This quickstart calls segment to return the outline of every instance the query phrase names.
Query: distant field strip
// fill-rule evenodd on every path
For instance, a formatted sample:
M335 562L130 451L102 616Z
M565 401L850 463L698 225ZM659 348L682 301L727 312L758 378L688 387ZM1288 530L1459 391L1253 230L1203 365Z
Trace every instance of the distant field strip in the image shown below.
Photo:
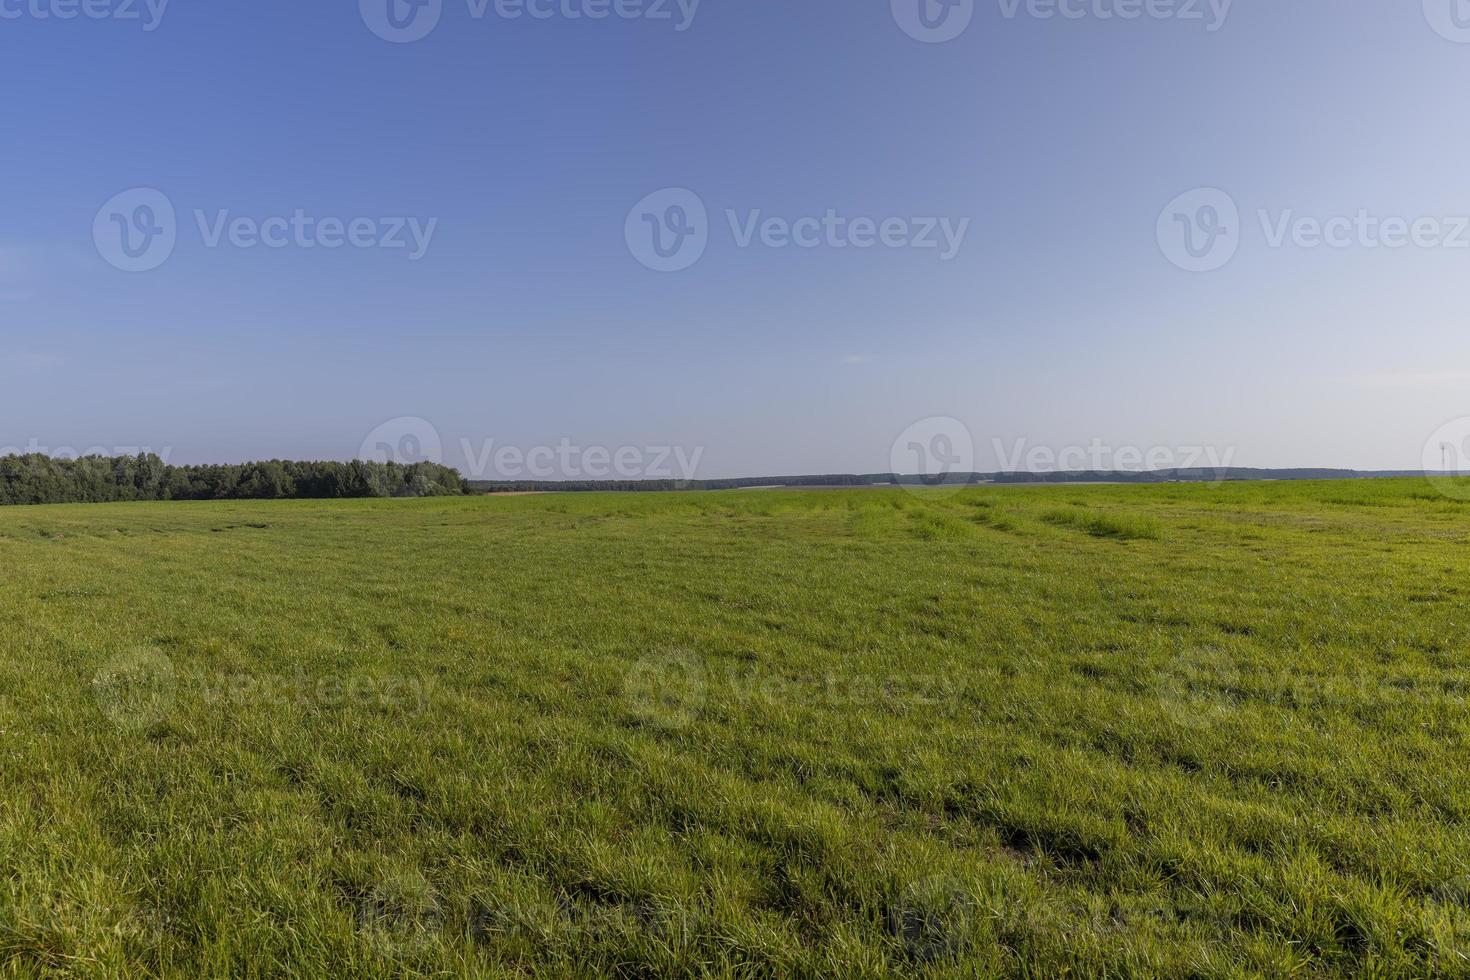
M0 976L222 976L1025 977L1470 976L1470 507L1409 480L1203 485L974 487L951 493L888 489L108 505L0 509Z

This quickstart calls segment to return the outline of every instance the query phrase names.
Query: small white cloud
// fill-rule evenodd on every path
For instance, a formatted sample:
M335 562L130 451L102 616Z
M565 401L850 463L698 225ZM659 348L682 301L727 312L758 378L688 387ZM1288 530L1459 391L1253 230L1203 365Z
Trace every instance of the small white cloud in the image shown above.
M855 354L847 354L841 358L840 363L844 365L857 365L869 363L873 360L868 355Z

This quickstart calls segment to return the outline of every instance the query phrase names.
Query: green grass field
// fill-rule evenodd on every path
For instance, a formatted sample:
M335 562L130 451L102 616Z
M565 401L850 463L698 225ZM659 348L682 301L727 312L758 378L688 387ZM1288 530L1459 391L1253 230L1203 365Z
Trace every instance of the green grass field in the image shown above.
M1470 509L1418 481L1207 486L978 488L942 498L888 490L14 508L0 513L0 976L1171 976L1470 976L1470 716L1466 709Z

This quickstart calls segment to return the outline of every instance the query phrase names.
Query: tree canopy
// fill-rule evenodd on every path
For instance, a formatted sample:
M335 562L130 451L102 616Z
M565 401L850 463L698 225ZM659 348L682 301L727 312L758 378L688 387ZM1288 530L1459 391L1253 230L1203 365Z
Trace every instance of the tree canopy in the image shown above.
M463 495L470 489L456 470L433 463L400 464L361 461L341 462L305 462L278 460L229 465L170 466L154 454L115 457L91 456L73 459L33 454L0 457L0 505L167 500L376 498Z

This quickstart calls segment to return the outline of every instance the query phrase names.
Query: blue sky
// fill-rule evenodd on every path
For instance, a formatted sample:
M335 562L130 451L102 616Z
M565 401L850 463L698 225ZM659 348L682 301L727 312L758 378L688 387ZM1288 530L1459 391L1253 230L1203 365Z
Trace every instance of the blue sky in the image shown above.
M628 0L622 16L569 18L600 0L556 0L543 18L476 15L475 0L443 0L435 29L405 44L377 36L388 0L240 4L89 0L94 17L57 18L83 0L0 0L0 168L0 447L168 449L171 462L356 456L371 432L397 418L427 419L452 466L489 446L678 447L700 452L698 477L885 470L904 431L961 425L980 470L1019 447L1214 447L1238 465L1415 468L1440 425L1470 413L1470 236L1456 219L1470 214L1470 136L1454 106L1470 75L1470 5L1456 22L1450 0L1384 2L1063 0L1065 18L1044 0L974 0L967 28L943 44L910 37L920 0L667 0L665 20ZM650 226L635 205L666 188L687 189L705 209L703 254L679 272L647 269L626 230ZM1239 211L1219 269L1186 272L1162 229L1201 218L1197 195L1169 215L1165 205L1198 188L1218 188ZM109 261L106 230L135 219L137 188L157 190L175 211L175 247L155 269L127 272ZM750 223L889 220L894 245L779 247L782 224L740 243ZM312 233L245 248L263 224L300 213L309 224L362 221L363 247L324 248ZM956 249L911 247L930 222L965 231ZM1417 244L1383 246L1377 222L1420 222ZM1314 243L1310 223L1355 218L1338 247ZM376 247L409 223L432 231L423 249Z

